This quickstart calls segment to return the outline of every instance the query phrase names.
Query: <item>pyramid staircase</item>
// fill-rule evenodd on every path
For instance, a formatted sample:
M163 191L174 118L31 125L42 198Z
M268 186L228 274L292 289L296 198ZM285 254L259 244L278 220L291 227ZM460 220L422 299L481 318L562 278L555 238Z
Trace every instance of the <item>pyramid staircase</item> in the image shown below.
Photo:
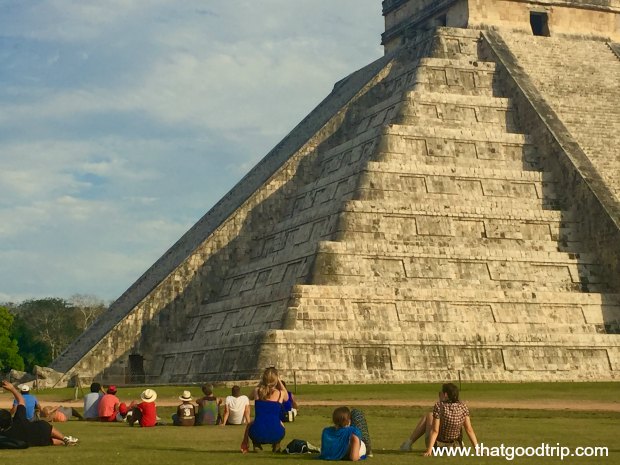
M588 253L578 234L579 219L560 200L561 181L541 169L535 141L518 130L516 113L509 98L501 97L493 63L478 61L476 31L443 31L439 37L441 58L421 58L408 82L399 108L378 137L377 148L363 169L353 199L345 202L334 241L320 241L310 285L297 285L289 312L295 315L294 331L278 331L272 342L275 362L320 381L417 380L421 381L453 379L457 370L467 379L497 380L609 379L618 368L618 336L606 334L606 322L617 322L620 298L605 287L595 255ZM367 120L393 104L393 99L368 110ZM339 146L331 150L335 160L344 152ZM305 341L313 350L299 350ZM359 131L363 134L367 126L360 124Z

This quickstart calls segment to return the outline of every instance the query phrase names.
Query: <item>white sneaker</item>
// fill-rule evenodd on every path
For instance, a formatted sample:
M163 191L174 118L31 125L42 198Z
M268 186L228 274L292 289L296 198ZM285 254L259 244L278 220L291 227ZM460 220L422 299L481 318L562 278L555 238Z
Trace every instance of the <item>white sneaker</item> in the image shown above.
M70 436L65 436L63 439L65 446L72 446L77 445L79 441L78 438L77 438Z
M402 451L410 451L412 446L412 443L410 439L407 440L401 444L400 449Z

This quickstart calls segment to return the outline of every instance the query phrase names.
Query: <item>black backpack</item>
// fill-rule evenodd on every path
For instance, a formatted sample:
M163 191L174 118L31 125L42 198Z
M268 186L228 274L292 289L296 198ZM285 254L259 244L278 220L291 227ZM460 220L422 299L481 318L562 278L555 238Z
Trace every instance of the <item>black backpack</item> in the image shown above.
M283 452L287 454L295 454L316 453L320 453L320 449L304 440L297 439L293 439L286 447Z
M1 435L0 436L0 449L25 449L29 447L27 443L23 441L16 439L11 438Z

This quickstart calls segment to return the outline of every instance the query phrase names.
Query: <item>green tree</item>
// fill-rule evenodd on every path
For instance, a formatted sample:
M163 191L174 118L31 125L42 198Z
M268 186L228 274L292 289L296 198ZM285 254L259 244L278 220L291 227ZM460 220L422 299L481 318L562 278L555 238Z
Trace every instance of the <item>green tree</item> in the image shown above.
M51 363L52 359L51 349L46 343L39 339L37 335L18 313L15 318L13 326L13 335L17 341L19 348L19 352L24 361L25 371L32 372L35 365L42 366L47 366Z
M19 349L17 341L12 337L13 315L4 307L0 307L0 370L7 371L11 369L24 370L24 362L22 358L19 354Z
M49 347L51 358L55 359L82 331L79 325L80 317L76 308L68 302L63 299L57 298L44 298L46 299L28 300L23 302L16 309L16 313L21 321L30 329L32 333L38 335L35 339L41 341Z

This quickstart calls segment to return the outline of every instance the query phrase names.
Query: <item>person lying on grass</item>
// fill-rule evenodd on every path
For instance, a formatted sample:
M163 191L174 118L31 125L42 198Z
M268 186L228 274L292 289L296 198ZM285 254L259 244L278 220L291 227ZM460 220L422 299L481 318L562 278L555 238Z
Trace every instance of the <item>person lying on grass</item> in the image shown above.
M42 420L28 421L26 415L25 400L21 393L8 381L4 380L1 384L2 388L12 393L14 398L17 402L17 406L14 417L11 417L10 411L4 409L0 410L0 434L11 439L22 441L26 443L30 446L42 446L61 445L70 446L78 444L78 439L71 436L66 436L47 422Z

